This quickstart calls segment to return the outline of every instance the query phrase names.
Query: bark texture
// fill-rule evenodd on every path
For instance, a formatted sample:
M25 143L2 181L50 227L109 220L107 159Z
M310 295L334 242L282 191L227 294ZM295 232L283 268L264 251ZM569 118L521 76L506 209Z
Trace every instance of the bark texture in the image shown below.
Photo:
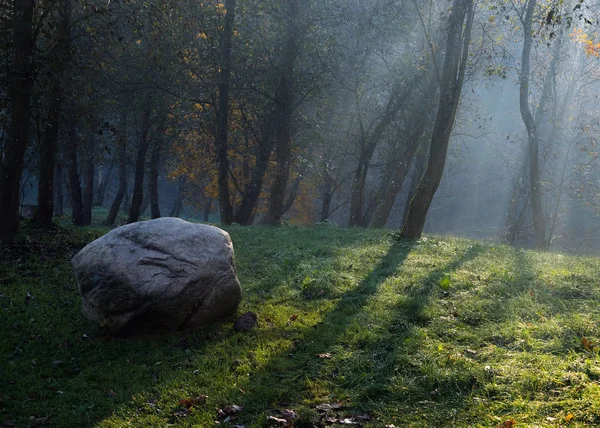
M473 21L474 7L472 0L454 0L448 21L446 48L440 86L440 98L432 135L430 153L426 169L417 189L415 196L411 201L408 214L400 235L407 238L420 238L425 224L427 213L442 177L445 165L450 135L453 127L463 85L468 56L468 49Z

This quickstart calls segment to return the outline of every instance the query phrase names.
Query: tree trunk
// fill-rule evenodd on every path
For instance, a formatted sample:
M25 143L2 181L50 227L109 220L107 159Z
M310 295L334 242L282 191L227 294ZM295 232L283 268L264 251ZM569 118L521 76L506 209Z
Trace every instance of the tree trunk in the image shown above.
M115 164L114 159L111 159L109 164L108 169L105 173L103 172L102 176L99 180L98 187L97 185L96 201L95 205L100 207L104 207L106 191L111 180L112 176L112 172Z
M412 115L410 128L402 151L402 156L394 170L393 175L384 184L384 190L379 198L377 207L373 216L372 226L376 228L384 228L394 205L397 196L401 189L406 177L410 170L410 164L418 151L419 143L430 124L429 103L425 102L421 102L416 112ZM422 101L431 100L435 97L437 90L437 81L433 80L427 85L426 91L423 95Z
M56 198L54 206L54 216L64 216L64 185L63 181L64 173L64 163L59 154L56 164L54 185Z
M532 31L533 13L538 0L529 0L524 19L524 42L522 56L520 83L520 112L528 133L529 180L529 189L533 219L536 247L539 249L547 249L547 242L545 236L545 224L541 196L539 165L539 142L538 131L529 104L530 57L533 37Z
M125 110L124 108L121 116L118 142L119 182L117 192L110 208L108 216L105 223L110 226L113 226L116 220L119 210L127 189L127 138L126 134L127 130L127 118Z
M366 227L364 215L364 188L366 183L366 179L369 166L374 150L361 153L357 167L354 174L352 185L349 227ZM373 144L372 146L373 150L375 147Z
M426 170L419 184L415 197L412 199L407 217L401 232L402 236L408 238L420 238L425 224L427 213L442 177L445 165L448 146L451 132L453 127L463 85L468 56L468 47L470 40L474 11L473 0L454 0L448 21L448 34L440 90L440 100L432 135L430 153Z
M77 226L84 226L83 207L83 202L78 165L77 152L77 139L75 118L71 117L71 121L68 139L65 153L71 198L72 218L72 223Z
M275 154L277 165L273 185L271 190L269 210L264 220L266 224L279 225L284 212L285 197L288 185L290 169L292 160L292 149L291 128L294 105L293 83L295 79L294 67L299 53L298 39L299 35L298 20L300 0L287 0L286 27L286 31L281 59L279 66L278 84L275 97Z
M402 220L402 224L404 224L408 215L410 204L415 195L419 184L422 178L426 168L427 164L428 157L428 153L429 149L426 144L422 144L422 146L417 152L411 178L410 187L408 191L403 213Z
M19 223L20 191L20 185L23 169L25 151L28 144L31 113L31 100L33 81L33 72L32 67L34 50L33 29L34 0L14 0L13 5L13 42L9 75L10 107L10 122L8 130L8 138L3 149L3 156L0 168L0 244L11 244L17 232Z
M35 215L35 221L39 224L46 227L51 226L54 207L54 184L55 162L57 147L57 140L61 116L61 110L64 99L64 91L63 87L66 64L70 55L71 7L70 0L63 0L62 18L60 22L57 46L58 53L52 77L51 88L48 95L48 111L44 130L40 143L39 157L40 163L38 186L38 204Z
M161 125L157 136L154 141L152 148L149 170L149 200L151 211L151 219L161 218L159 200L158 179L159 177L160 161L164 143L164 130L162 125Z
M170 213L170 217L179 217L181 210L183 206L183 195L185 190L185 186L187 181L187 176L179 176L177 183L177 194L172 208Z
M510 203L505 225L505 230L504 241L512 245L516 243L523 228L527 216L530 200L530 192L529 177L526 176L529 169L529 152L528 147L524 154L518 177L513 183ZM534 120L535 128L540 129L547 105L555 88L552 87L555 82L558 62L560 55L560 49L562 42L562 35L559 35L554 47L553 56L545 76L541 94L538 105L535 111ZM556 131L559 120L551 118L552 131L548 140L548 145L551 146L556 138ZM567 104L571 97L575 79L572 78L561 110L563 114Z
M92 214L94 198L94 186L95 164L94 154L95 150L95 141L91 133L86 138L86 154L83 175L84 186L83 191L83 203L82 207L83 219L83 226L89 226L92 222Z
M269 160L271 156L272 148L272 143L269 132L267 135L259 144L256 162L252 175L250 183L245 191L237 213L234 220L241 225L247 225L251 224L253 217L262 189L265 174L269 164Z
M209 220L209 217L212 206L212 198L207 198L204 209L203 217L203 221L206 222L210 221Z
M232 42L234 29L236 0L225 0L225 8L226 10L224 26L220 42L220 69L218 75L218 87L219 99L217 109L217 123L215 145L217 158L219 202L221 221L222 224L227 225L231 224L233 220L233 208L230 197L229 186L228 130L229 118L229 96L232 62Z
M414 88L423 77L423 73L417 73L411 80L401 87L402 82L398 81L396 83L380 121L376 125L372 133L366 132L362 123L360 123L361 137L359 160L357 168L355 171L352 185L349 226L367 227L367 219L364 210L364 191L368 172L372 158L376 148L383 137L388 128L393 122L406 103ZM360 109L357 102L357 110Z
M141 213L141 208L144 195L144 180L146 164L146 157L149 146L149 138L148 138L150 123L150 119L152 107L149 97L145 103L141 116L140 133L137 152L135 170L133 193L131 201L127 223L137 222Z

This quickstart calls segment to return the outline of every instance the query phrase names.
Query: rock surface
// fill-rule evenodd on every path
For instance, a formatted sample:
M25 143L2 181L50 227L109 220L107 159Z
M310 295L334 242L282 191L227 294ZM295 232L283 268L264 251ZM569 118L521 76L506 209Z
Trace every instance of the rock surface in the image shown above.
M241 299L241 288L235 271L233 246L228 233L216 227L191 223L175 218L161 218L153 220L135 223L117 228L89 244L73 258L72 264L83 300L83 310L86 317L105 325L111 332L121 334L194 328L226 316L234 314Z

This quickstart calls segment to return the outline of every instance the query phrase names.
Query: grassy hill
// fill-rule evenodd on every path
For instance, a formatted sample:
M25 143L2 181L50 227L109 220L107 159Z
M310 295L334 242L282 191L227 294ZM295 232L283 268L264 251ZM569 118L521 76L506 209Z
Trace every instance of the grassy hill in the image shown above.
M194 426L233 426L260 427L278 423L267 418L295 415L294 427L337 426L342 422L376 427L395 426L600 426L600 314L599 259L570 257L487 245L463 239L431 236L418 241L399 240L387 231L351 230L319 225L312 228L231 228L239 276L244 292L240 313L251 310L259 315L260 328L246 334L232 331L233 319L193 333L123 339L112 338L84 319L68 257L103 231L58 229L47 235L25 228L18 246L0 251L0 426L48 425L53 427Z

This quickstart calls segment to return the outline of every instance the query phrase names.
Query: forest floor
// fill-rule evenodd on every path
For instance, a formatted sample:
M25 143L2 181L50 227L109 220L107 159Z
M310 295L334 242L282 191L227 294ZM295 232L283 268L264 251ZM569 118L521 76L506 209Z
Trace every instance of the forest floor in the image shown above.
M104 233L106 229L55 229L48 235L25 225L16 246L0 252L0 427L20 426L82 427L165 426L294 426L299 427L360 425L368 427L403 426L600 426L600 259L580 258L487 245L463 239L430 236L417 241L399 240L391 231L346 229L329 226L265 228L228 227L234 243L238 272L244 292L239 312L255 311L259 318L260 327L246 334L232 330L233 319L194 332L123 339L110 337L99 327L84 319L75 281L68 260L86 243Z

